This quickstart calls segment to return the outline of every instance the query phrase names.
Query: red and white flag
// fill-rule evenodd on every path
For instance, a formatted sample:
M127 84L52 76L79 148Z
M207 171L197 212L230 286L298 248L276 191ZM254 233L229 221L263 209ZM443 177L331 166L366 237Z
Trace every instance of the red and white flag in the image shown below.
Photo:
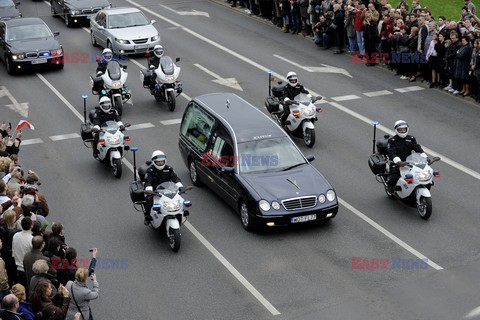
M34 126L32 124L25 120L20 120L18 124L15 129L17 131L22 128L22 127L26 125L29 129L34 130Z

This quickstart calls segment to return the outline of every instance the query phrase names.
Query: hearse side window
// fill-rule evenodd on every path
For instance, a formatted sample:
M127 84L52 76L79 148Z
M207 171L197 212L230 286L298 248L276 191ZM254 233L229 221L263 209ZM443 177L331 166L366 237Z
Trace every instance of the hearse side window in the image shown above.
M219 127L214 134L214 140L213 145L209 151L213 158L224 165L229 166L233 166L233 149L225 129Z
M199 108L199 107L192 103L188 106L188 110L186 111L185 116L182 122L180 133L184 136L200 150L198 151L205 151L208 140L213 126L214 120Z

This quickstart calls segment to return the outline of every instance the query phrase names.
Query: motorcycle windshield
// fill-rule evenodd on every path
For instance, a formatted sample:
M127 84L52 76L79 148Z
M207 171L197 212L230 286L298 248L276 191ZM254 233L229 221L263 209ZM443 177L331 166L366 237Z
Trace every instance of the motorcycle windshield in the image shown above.
M158 192L164 196L169 197L167 198L173 199L177 193L178 192L178 188L174 182L168 181L169 182L164 182L159 185L156 190Z
M166 75L172 75L174 72L174 64L172 60L169 56L163 56L162 58L161 56L160 62L162 69L163 73Z
M412 153L411 155L407 157L406 161L409 162L418 167L421 169L424 169L427 164L427 159L423 157L418 153Z
M108 63L107 68L108 74L111 80L120 80L121 78L121 69L119 63L116 61L112 61Z
M293 99L297 102L304 105L308 106L310 104L311 100L311 98L306 94L302 93L298 95Z
M117 122L113 121L108 121L101 125L101 129L108 132L112 134L116 133L119 129Z

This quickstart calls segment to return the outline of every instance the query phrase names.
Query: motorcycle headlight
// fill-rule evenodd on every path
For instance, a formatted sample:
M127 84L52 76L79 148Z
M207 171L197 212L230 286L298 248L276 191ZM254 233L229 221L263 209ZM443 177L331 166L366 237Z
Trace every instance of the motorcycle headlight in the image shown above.
M270 209L270 204L265 200L260 200L259 203L259 208L264 211L269 211Z
M416 180L423 181L427 181L431 179L432 178L432 174L429 172L418 172L420 173L416 173L415 178Z
M280 209L280 205L277 201L273 201L271 205L275 210L279 210Z
M131 42L128 40L119 39L115 38L115 42L116 41L121 44L128 44Z
M154 35L156 36L151 37L151 41L156 41L161 37L158 35Z
M113 80L112 85L114 88L118 88L121 87L121 81L114 81Z
M180 210L181 206L180 201L178 200L176 201L168 201L164 202L163 206L165 211L170 212L172 212Z
M107 139L108 141L111 145L115 145L120 143L120 137L118 136L112 136L114 137L110 137Z
M170 75L169 76L165 76L165 81L169 82L174 81L174 76Z
M12 60L19 60L24 59L24 55L22 54L12 54Z
M327 200L331 202L332 201L334 201L336 196L334 191L332 190L328 190L326 194Z
M315 109L311 107L306 108L302 109L303 116L308 117L313 116L315 113Z
M324 203L326 200L326 198L324 194L320 194L318 199L320 203Z

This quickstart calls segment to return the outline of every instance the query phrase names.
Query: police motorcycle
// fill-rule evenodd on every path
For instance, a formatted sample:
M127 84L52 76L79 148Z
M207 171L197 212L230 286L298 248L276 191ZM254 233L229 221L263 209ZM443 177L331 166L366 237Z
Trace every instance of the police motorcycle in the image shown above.
M181 68L175 64L170 56L163 56L163 47L161 51L159 64L158 68L150 64L149 69L144 69L140 70L140 78L144 88L148 88L157 102L166 102L171 113L175 110L176 102L175 98L183 92L183 84L178 80ZM152 82L156 82L153 89L149 86ZM181 58L176 58L175 62L179 62Z
M86 104L87 96L83 94L84 104L84 122L81 126L81 137L84 143L87 148L97 148L97 154L96 159L112 168L115 178L119 179L122 174L122 160L125 156L127 151L129 150L129 146L125 146L124 143L130 141L130 137L122 133L125 129L120 127L116 121L108 121L103 124L101 124L99 129L95 128L86 118ZM98 142L96 146L94 145L94 140L93 133L95 133L98 132L99 136ZM130 127L129 123L123 125L123 127Z
M145 191L144 185L145 181L145 174L153 162L148 161L138 169L139 180L137 180L136 157L137 147L132 147L134 163L134 180L130 185L130 196L135 209L146 214L146 201L145 196L153 196L153 205L149 213L151 218L150 224L154 230L163 232L169 240L170 249L174 252L179 252L181 241L181 235L180 228L186 221L189 214L188 208L192 206L191 200L183 200L182 194L194 188L190 186L182 190L173 182L169 181L160 184L155 191Z
M368 163L371 170L375 175L378 182L383 184L388 197L392 199L399 199L406 204L417 208L417 211L421 218L428 220L431 216L433 207L430 189L434 184L433 178L440 178L440 171L432 169L431 165L435 162L440 161L440 157L434 157L431 159L422 157L419 153L412 152L406 159L406 161L401 161L394 164L388 157L388 140L391 135L385 135L383 139L376 141L376 128L379 122L371 122L374 127L373 148L373 153L370 157ZM388 183L390 169L394 166L399 166L400 176L392 193L389 188Z
M314 98L309 94L299 94L292 100L282 101L283 97L284 89L287 84L281 81L272 87L270 82L274 81L271 71L269 73L269 95L266 100L265 105L272 118L277 121L279 125L285 129L285 131L295 137L302 138L306 146L310 148L314 146L316 137L315 132L314 122L318 120L317 114L323 111L321 107L314 104L323 98L319 96ZM284 125L283 125L281 120L285 104L290 105L290 113L287 118Z
M126 72L127 66L121 66L118 61L110 60L108 62L106 72L102 74L100 72L95 75L90 75L90 82L92 89L92 94L99 95L99 99L103 96L107 96L111 99L113 107L117 110L120 116L123 114L123 105L132 97L126 84L128 73ZM97 55L97 61L100 59Z

